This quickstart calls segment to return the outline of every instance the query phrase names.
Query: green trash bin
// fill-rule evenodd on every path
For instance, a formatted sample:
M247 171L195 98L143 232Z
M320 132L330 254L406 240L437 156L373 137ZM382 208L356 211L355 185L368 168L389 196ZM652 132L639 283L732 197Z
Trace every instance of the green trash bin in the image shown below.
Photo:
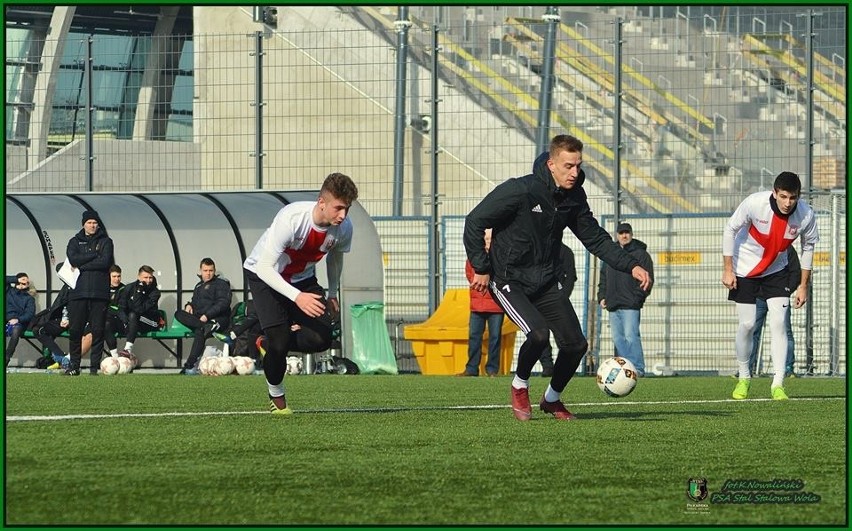
M380 302L368 302L360 304L350 305L351 324L353 347L352 359L358 366L360 374L398 374L398 369L384 318L384 304Z

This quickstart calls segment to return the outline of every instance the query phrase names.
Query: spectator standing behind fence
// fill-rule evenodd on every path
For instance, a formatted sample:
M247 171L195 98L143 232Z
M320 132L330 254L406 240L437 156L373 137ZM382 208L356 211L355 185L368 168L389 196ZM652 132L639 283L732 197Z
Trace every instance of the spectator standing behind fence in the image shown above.
M353 225L347 214L358 195L358 189L350 177L341 173L330 173L323 182L317 200L293 202L280 209L243 264L260 324L266 337L266 345L263 365L270 411L274 415L292 415L285 396L284 379L287 355L292 350L309 353L320 352L329 349L339 322L338 292L343 268L343 254L349 252L353 235ZM327 297L316 277L316 265L325 255L329 287Z
M757 375L757 361L760 344L768 307L765 299L757 297L756 302L756 315L752 349L749 362L751 375ZM787 304L785 314L785 326L787 338L787 354L785 368L785 377L795 376L794 370L795 358L795 341L792 329L791 305ZM801 278L801 268L798 255L792 245L787 249L788 263L788 285L791 294L795 293Z
M143 265L139 268L136 282L124 287L120 293L117 315L120 328L113 331L109 326L106 340L111 356L123 355L129 357L132 353L134 342L139 333L145 333L160 329L158 304L160 295L153 268L147 265ZM117 340L113 332L126 336L125 345L121 352L117 352ZM117 319L107 321L115 324Z
M789 269L787 249L797 238L801 237L800 277L794 298L795 308L801 308L807 301L815 245L819 239L816 217L812 207L800 200L801 182L797 174L785 171L776 176L772 191L757 192L747 197L737 208L724 227L722 243L723 270L722 283L729 290L728 299L735 302L738 320L735 345L739 376L732 397L740 400L748 397L751 375L749 360L752 351L756 313L756 298L765 298L768 309L767 317L771 335L771 356L774 374L769 393L774 400L787 400L788 396L783 386L787 353L787 337L784 325L786 308L790 304Z
M80 375L80 363L82 355L82 340L86 324L91 328L92 340L90 374L97 376L103 351L105 320L109 297L110 276L109 269L114 263L113 244L105 229L97 212L93 210L83 212L82 221L83 228L69 240L66 252L68 263L80 272L75 286L69 294L69 347L70 363L64 374L71 376Z
M614 270L602 265L597 296L600 306L610 312L610 326L616 354L632 362L641 377L645 374L644 354L641 339L640 328L641 310L647 297L651 291L651 286L646 290L641 289L636 281L629 274ZM619 245L638 260L641 267L648 271L653 285L653 263L646 244L640 240L634 239L632 226L628 223L620 223L616 230Z
M559 278L558 253L565 229L569 228L589 251L619 270L631 272L644 289L650 286L650 277L636 259L619 247L601 227L591 212L583 185L585 174L581 171L583 143L571 135L557 135L551 142L549 152L541 154L534 163L532 174L506 180L493 189L466 217L464 231L465 250L475 272L471 287L483 292L489 289L506 314L527 336L520 349L515 376L511 384L510 395L514 417L521 421L530 420L532 412L529 397L529 379L533 367L539 360L553 332L558 349L553 376L539 403L540 410L560 420L571 420L575 416L566 409L560 397L589 347L569 297L564 296ZM493 228L491 253L485 253L482 244L485 228Z
M573 252L570 248L562 242L559 255L562 271L560 279L562 286L564 296L570 298L577 280L575 258ZM542 367L542 377L552 377L554 370L552 350L549 340L540 358L540 362Z
M199 275L200 280L195 286L191 300L185 304L184 308L176 310L174 318L195 332L189 356L179 374L194 375L198 374L196 365L203 353L206 341L215 331L229 327L230 311L231 289L229 282L217 275L215 263L212 258L206 257L200 261Z
M21 272L14 276L6 276L6 283L7 287L5 291L6 302L5 311L5 334L9 339L5 347L5 367L9 364L22 334L28 327L35 316L35 299L30 292L30 281L27 273Z
M488 335L488 356L485 369L488 376L493 377L499 373L500 365L501 335L504 314L502 309L493 299L490 292L481 292L470 288L470 297L469 337L468 350L468 360L464 371L457 376L478 376L482 350L482 341L485 328L487 323ZM468 259L465 263L465 273L469 283L473 280L474 271ZM489 252L492 232L490 228L485 230L485 252Z

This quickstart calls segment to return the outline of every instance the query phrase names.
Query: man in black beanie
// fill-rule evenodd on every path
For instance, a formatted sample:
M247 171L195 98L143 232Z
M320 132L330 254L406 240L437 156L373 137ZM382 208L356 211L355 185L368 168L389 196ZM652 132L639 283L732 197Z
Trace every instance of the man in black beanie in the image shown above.
M105 320L109 297L110 281L109 267L114 264L113 243L107 234L96 211L86 210L82 217L82 229L69 240L66 252L67 259L72 268L79 269L80 273L75 286L69 294L69 347L70 363L64 374L72 376L80 375L82 337L88 322L92 333L92 341L90 374L97 376L103 350Z

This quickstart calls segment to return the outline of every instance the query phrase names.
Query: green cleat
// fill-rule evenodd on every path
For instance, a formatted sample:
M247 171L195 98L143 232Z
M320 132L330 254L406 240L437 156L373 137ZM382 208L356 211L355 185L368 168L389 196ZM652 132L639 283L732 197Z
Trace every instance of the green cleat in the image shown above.
M783 387L779 386L771 387L771 395L773 400L788 400L789 398L785 391Z
M732 394L732 398L738 400L746 399L748 397L748 393L750 385L750 379L739 379L739 380Z
M292 415L293 411L287 406L284 397L274 397L274 398L270 396L269 407L271 414L276 415L282 416L287 415Z

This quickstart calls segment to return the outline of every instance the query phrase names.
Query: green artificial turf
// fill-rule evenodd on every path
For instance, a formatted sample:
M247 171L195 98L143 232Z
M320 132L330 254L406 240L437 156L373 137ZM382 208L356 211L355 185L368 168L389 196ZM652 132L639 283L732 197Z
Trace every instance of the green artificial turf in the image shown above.
M108 524L181 525L590 525L845 525L847 520L846 379L805 378L787 379L788 402L761 400L769 397L769 378L754 379L749 401L729 401L735 380L725 377L645 378L627 398L611 399L599 391L592 378L576 377L562 398L579 420L560 422L535 409L531 422L516 422L508 405L510 378L312 375L287 377L288 401L296 414L283 418L269 416L263 376L194 377L150 374L67 378L53 374L6 374L5 475L5 519L7 524L90 525ZM752 490L722 491L727 480L796 480L802 487L786 492L755 484ZM687 496L688 481L705 477L709 496L698 503ZM819 502L781 504L779 495L814 493ZM548 380L533 376L531 398L536 405ZM741 503L716 503L735 495Z

